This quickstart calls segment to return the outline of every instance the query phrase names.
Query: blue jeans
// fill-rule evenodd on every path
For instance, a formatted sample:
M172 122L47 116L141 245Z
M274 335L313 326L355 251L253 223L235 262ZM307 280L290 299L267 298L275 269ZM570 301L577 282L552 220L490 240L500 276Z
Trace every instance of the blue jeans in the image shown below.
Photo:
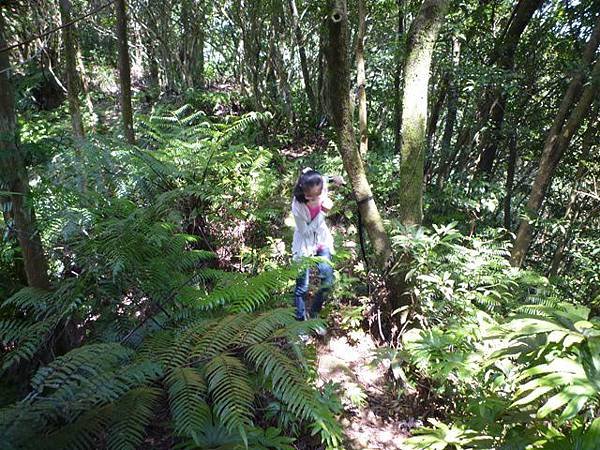
M320 311L326 298L333 286L334 277L333 272L333 267L329 264L325 262L319 262L317 265L321 282L320 287L314 299L310 309L310 317L316 317ZM306 313L305 306L305 298L309 285L309 268L305 268L296 280L295 296L296 318L303 321ZM321 256L331 261L331 254L328 248L317 251L317 256Z

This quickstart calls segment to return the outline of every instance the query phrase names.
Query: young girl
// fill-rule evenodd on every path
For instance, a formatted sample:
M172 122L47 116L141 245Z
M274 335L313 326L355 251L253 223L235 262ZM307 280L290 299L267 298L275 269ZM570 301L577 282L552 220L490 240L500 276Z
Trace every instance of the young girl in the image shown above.
M292 204L292 212L296 225L292 246L293 259L297 261L306 256L320 256L330 260L333 253L333 238L325 220L326 213L332 208L332 202L328 196L327 180L318 172L310 168L305 168L300 176L294 189L294 194ZM296 318L301 321L309 317L317 317L327 296L333 285L333 270L331 265L325 262L317 263L321 281L320 288L313 302L308 315L305 308L305 297L308 290L309 280L309 269L303 270L296 282L295 295ZM334 177L334 182L340 185L343 181L340 177Z

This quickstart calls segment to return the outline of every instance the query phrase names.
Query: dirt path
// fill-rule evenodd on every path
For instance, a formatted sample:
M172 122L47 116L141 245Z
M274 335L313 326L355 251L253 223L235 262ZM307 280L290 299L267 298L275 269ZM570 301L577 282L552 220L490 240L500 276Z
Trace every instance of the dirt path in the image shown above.
M400 420L394 412L398 409L394 402L394 396L386 386L385 375L387 368L382 364L373 368L371 364L376 346L370 336L361 331L353 331L346 335L331 335L317 344L318 360L318 371L322 385L328 382L339 383L344 407L344 412L341 422L347 436L346 449L401 449L401 443L408 434L408 430L417 426L413 421Z

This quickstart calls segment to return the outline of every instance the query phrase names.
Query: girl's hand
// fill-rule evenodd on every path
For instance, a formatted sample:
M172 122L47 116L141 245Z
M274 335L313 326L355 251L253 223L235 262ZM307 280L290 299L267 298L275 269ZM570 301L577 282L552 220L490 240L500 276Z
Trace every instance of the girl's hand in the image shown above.
M331 181L338 187L345 185L345 181L343 178L343 177L337 175L331 177Z

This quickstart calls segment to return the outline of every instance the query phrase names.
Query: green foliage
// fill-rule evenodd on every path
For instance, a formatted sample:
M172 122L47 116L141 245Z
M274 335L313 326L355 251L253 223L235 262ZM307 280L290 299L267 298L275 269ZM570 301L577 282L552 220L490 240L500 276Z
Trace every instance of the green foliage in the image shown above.
M407 276L422 304L414 315L421 327L411 329L403 335L401 348L382 350L378 357L390 359L395 377L408 392L414 392L416 384L428 380L433 391L444 398L446 410L454 419L450 426L434 419L432 428L421 428L406 443L414 448L552 448L566 442L578 446L595 430L593 418L597 416L600 394L599 354L600 350L600 322L591 316L589 308L561 302L560 292L545 278L532 271L514 270L505 261L506 251L501 241L495 239L465 238L451 226L435 226L433 231L421 230L399 234L394 239L394 245L412 254L413 262Z
M214 249L241 247L249 235L257 247L267 241L264 224L272 222L274 211L269 203L278 180L270 174L271 151L251 144L233 144L233 139L251 141L255 128L271 116L256 112L214 123L204 114L185 106L173 112L162 111L142 120L141 148L127 146L93 134L79 155L69 148L48 159L47 176L34 188L43 238L50 251L54 291L48 292L24 288L2 302L0 310L0 334L4 374L20 374L25 395L1 409L0 440L13 448L136 448L145 445L148 433L169 434L171 443L180 448L289 448L300 430L312 429L332 449L342 440L332 407L314 386L312 351L300 343L297 335L309 333L322 324L318 321L297 322L286 296L299 268L274 266L264 272L252 261L252 273L217 269ZM279 429L266 424L255 406L270 402L289 412L287 423L272 421ZM233 221L246 220L247 229L232 230ZM78 181L85 178L88 190L79 192ZM86 161L85 171L77 172L82 167L78 157ZM221 263L227 264L226 255L221 254Z
M415 450L419 449L424 450L443 450L449 448L461 449L466 448L485 449L489 448L493 441L488 436L481 436L479 432L473 430L465 429L464 426L456 425L448 426L438 420L432 419L428 419L433 426L430 428L424 427L419 429L414 436L404 441L403 445L408 449Z

